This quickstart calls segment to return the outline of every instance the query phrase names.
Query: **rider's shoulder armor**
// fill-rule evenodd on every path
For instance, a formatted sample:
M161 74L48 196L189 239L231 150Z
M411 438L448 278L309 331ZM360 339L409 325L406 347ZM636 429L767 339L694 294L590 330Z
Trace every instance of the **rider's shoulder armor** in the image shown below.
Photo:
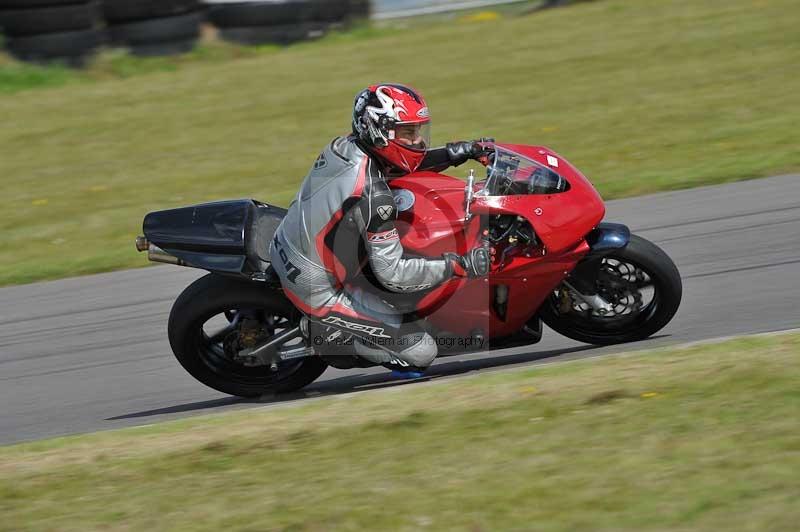
M357 178L358 170L366 154L351 140L345 137L338 137L326 146L319 155L312 166L300 190L299 199L306 200L322 189L327 189L332 185L331 181L338 178L341 183L337 183L337 186L348 187L344 181L353 181Z

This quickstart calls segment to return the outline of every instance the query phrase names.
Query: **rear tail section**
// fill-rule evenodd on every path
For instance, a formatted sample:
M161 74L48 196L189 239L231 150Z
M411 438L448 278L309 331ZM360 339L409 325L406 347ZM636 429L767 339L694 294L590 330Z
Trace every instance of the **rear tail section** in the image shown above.
M149 213L145 218L143 226L145 236L137 238L137 250L148 251L149 260L203 269L213 272L242 275L255 280L264 280L264 275L269 269L269 244L278 226L286 213L285 209L249 199L241 199L209 203Z

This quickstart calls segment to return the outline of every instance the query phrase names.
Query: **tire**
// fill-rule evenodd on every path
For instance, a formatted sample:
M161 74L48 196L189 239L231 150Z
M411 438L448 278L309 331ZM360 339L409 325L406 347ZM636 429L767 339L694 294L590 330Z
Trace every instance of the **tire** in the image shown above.
M103 11L105 20L111 24L115 24L180 15L201 10L203 7L198 0L103 0Z
M130 45L146 45L157 43L184 41L198 38L200 34L200 26L205 16L199 12L193 13L110 26L109 31L112 43Z
M208 14L209 21L219 28L234 28L290 25L309 22L313 13L314 4L312 0L281 0L277 2L251 2L210 4Z
M239 44L250 45L275 44L284 45L308 39L312 29L311 25L301 24L293 25L267 26L232 28L219 28L219 36L224 40Z
M368 19L371 13L371 5L370 0L348 0L348 9L347 18L351 20Z
M349 0L314 0L310 19L315 22L326 23L336 23L344 21L347 17L350 7Z
M13 38L8 40L6 47L13 56L26 61L45 61L66 59L68 60L82 58L92 53L103 41L103 34L94 29L79 31L63 32Z
M0 11L0 27L5 34L12 37L61 32L91 29L100 18L97 5L93 3L50 7L44 7L36 9L13 9Z
M204 384L223 393L243 397L257 397L272 393L285 393L298 390L316 380L328 366L321 358L314 356L288 361L276 373L263 366L249 367L233 362L220 353L208 347L201 327L210 317L231 309L260 309L271 315L286 317L291 321L299 319L300 314L288 300L279 292L254 283L213 274L209 274L195 281L184 290L174 304L169 319L168 328L170 345L178 361L191 375Z
M652 300L635 314L610 318L597 316L588 316L571 308L566 314L559 310L559 300L555 293L544 302L539 312L540 317L551 328L562 335L581 342L598 345L610 345L642 340L651 336L663 328L672 318L679 308L682 296L682 283L679 271L668 255L656 245L636 235L632 235L629 244L624 248L604 257L603 261L618 261L632 265L647 273L651 280L654 292Z
M15 8L20 9L42 7L60 6L65 5L83 4L87 3L87 0L0 0L0 9L7 9Z

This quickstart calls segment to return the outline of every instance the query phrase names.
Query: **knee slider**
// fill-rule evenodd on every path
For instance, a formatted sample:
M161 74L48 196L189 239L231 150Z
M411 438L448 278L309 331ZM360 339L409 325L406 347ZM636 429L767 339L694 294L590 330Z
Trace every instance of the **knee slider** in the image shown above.
M418 332L401 336L400 339L403 349L398 352L398 356L412 365L421 368L425 368L431 365L438 353L436 342L427 332Z

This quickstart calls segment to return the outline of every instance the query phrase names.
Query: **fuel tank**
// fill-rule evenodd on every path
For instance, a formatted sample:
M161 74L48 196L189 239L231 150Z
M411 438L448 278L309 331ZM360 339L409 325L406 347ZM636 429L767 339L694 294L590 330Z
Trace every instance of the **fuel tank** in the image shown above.
M398 211L396 226L400 235L402 244L407 254L434 257L446 252L464 253L474 245L477 237L479 221L473 218L465 227L465 182L453 177L431 172L419 172L391 180L389 185L394 195Z

